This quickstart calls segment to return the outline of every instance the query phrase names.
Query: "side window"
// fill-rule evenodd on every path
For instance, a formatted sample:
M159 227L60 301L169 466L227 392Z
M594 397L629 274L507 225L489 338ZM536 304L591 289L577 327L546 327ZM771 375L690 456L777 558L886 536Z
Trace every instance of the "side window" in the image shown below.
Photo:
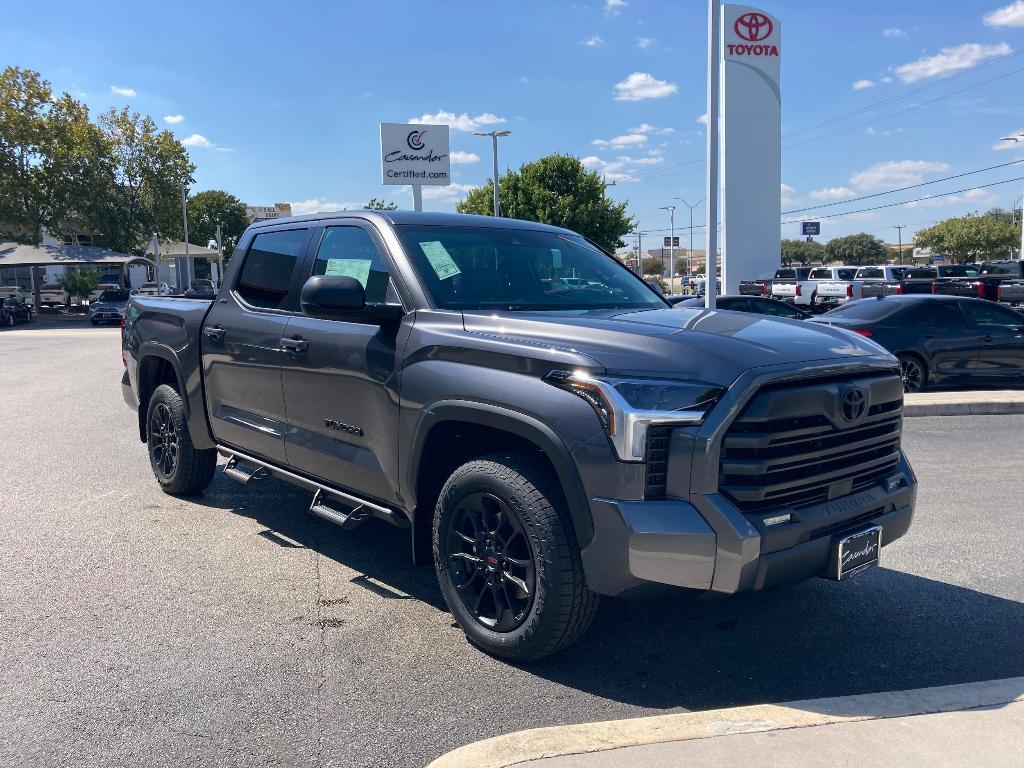
M399 303L397 294L392 287L388 268L380 252L370 235L360 227L348 226L339 226L326 229L320 243L311 276L322 275L349 276L358 280L365 289L367 303Z
M970 302L964 304L964 309L971 324L975 326L989 328L1001 328L1016 329L1024 327L1024 319L1009 310L1003 310L997 307L979 303Z
M248 252L236 286L236 292L247 303L256 307L272 309L285 309L295 267L303 252L309 236L309 229L298 229L263 233L256 236Z
M770 300L752 302L755 310L762 314L791 318L799 317L799 314L784 303Z
M911 310L907 323L910 326L918 328L958 328L965 324L960 310L955 302L942 302L933 304L929 303Z

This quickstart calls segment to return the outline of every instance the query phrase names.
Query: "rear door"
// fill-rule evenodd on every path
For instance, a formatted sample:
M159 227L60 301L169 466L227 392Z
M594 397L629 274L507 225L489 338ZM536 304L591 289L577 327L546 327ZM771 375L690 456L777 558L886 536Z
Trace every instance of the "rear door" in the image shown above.
M974 376L977 372L978 350L979 343L977 331L969 325L960 308L960 301L922 301L908 311L897 313L890 324L899 329L910 346L917 346L926 353L929 371L945 377L957 378Z
M333 484L384 501L394 501L398 475L397 436L398 423L399 327L396 323L383 326L335 319L320 319L297 314L287 328L287 338L295 350L288 352L283 368L284 395L288 416L287 454L292 467ZM345 275L357 278L365 286L367 303L401 303L392 282L393 266L383 245L372 229L356 223L323 228L315 235L316 245L302 281L313 275Z
M203 329L203 364L209 419L217 441L278 463L286 463L285 442L286 420L280 367L285 355L280 342L297 307L299 269L311 236L310 227L285 227L259 231L244 254L244 261L231 286L224 289L208 314Z
M980 352L977 369L978 375L987 378L1009 378L1024 382L1024 316L995 304L978 301L965 301L963 305L963 309L973 330L978 334Z

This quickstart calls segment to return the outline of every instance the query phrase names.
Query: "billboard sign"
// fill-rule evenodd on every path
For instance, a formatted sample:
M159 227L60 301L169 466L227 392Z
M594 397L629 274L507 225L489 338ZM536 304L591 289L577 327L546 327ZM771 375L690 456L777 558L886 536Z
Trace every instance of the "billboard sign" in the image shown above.
M677 236L673 238L674 237L665 236L663 239L663 246L666 248L676 247L676 248L680 246L680 237Z
M819 236L821 231L820 221L805 221L801 223L801 233L805 236Z
M447 185L451 183L450 170L449 125L433 125L380 123L382 183L386 185Z

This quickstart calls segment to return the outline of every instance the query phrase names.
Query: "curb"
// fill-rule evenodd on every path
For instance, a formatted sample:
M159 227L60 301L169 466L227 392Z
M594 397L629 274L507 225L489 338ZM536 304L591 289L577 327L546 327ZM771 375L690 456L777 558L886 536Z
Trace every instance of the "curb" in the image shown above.
M905 395L903 413L904 417L925 416L999 415L1024 414L1024 391L1005 390L1007 391L981 391L950 393L918 393Z
M464 746L434 760L427 768L500 768L540 759L662 743L788 729L999 706L1024 700L1024 677L911 690L792 702L778 705L762 705L534 729L503 735Z

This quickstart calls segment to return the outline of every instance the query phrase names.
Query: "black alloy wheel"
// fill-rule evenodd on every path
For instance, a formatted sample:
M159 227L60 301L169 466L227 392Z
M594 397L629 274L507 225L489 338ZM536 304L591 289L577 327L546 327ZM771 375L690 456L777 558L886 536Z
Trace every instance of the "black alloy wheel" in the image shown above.
M448 574L464 607L484 627L497 632L508 632L520 626L528 616L536 591L536 569L529 539L517 515L504 500L489 492L475 492L462 499L451 517L447 532Z
M171 413L166 403L161 402L156 404L151 414L148 434L149 445L153 467L164 479L169 480L173 477L178 463L178 439Z
M900 361L904 392L909 393L919 392L924 386L926 382L926 375L923 366L917 358L907 355L902 355L899 359Z

